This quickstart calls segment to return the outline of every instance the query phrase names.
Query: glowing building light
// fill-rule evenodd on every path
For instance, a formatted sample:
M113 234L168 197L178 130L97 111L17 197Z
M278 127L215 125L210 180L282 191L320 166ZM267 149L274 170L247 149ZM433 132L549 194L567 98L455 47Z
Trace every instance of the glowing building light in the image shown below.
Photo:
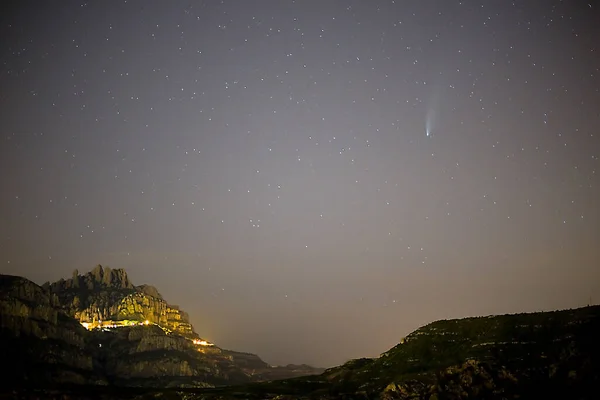
M211 343L206 341L207 340L202 340L194 339L193 342L194 344L204 346L212 346L215 345Z

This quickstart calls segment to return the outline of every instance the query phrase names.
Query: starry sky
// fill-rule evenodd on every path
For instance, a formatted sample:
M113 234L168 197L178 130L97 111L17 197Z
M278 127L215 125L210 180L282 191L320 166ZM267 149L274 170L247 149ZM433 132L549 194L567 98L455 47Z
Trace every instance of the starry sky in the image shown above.
M168 301L187 310L198 333L222 347L257 353L271 364L304 363L329 367L357 357L378 356L414 329L435 319L580 307L600 300L600 6L596 1L319 0L127 1L63 2L11 1L0 17L0 273L22 275L38 283L70 277L72 270L89 271L97 264L126 269L134 284L153 283Z

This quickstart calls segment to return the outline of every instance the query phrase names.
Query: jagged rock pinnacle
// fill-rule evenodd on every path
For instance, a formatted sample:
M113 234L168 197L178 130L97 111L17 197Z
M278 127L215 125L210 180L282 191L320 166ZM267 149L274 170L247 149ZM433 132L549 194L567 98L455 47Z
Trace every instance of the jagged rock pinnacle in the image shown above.
M193 339L199 338L189 321L189 316L178 307L167 303L156 288L150 285L133 286L124 269L113 269L98 265L87 273L80 276L78 270L73 271L72 278L66 280L62 279L54 283L45 285L46 289L59 296L66 312L80 322L89 325L95 326L101 322L106 324L110 321L135 321L156 324L165 329Z

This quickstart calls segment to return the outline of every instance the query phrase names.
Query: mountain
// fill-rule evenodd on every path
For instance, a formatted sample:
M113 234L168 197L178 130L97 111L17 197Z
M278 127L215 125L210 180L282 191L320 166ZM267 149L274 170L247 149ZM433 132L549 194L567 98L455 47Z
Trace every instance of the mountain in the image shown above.
M301 399L380 399L447 400L470 399L490 400L511 399L553 399L590 400L598 398L600 379L600 305L570 310L436 321L418 329L402 339L398 345L373 359L368 358L353 360L343 365L329 369L320 375L207 389L146 389L142 391L116 391L111 388L96 391L93 398L85 388L43 392L40 398L57 399L66 394L76 398L89 399L184 399L209 400L262 399L284 400Z
M597 399L600 384L600 305L569 310L436 321L422 327L401 339L399 344L377 357L353 360L340 366L321 371L308 366L270 367L256 355L222 349L202 339L194 330L184 312L166 302L154 287L132 285L123 270L96 269L82 276L75 272L72 278L41 287L21 277L0 276L0 345L6 367L2 377L0 397L51 399L75 398L88 399L187 399L208 400L249 399L420 399L424 400L465 399L525 399L558 398L580 400Z
M320 373L324 370L307 366L271 367L254 354L223 349L204 339L193 329L187 313L166 301L155 287L148 285L134 286L124 270L98 266L82 276L75 270L72 277L39 286L23 277L0 275L0 348L11 362L9 374L0 374L2 386L45 388L69 384L117 387L209 387L244 383Z
M189 316L177 306L169 304L165 301L155 287L148 285L134 286L123 269L113 269L99 265L84 275L80 275L76 269L73 273L72 278L66 280L62 279L54 283L44 283L43 288L57 296L64 311L87 327L94 327L109 326L127 321L136 322L148 322L159 326L170 332L192 339L199 339L189 321Z

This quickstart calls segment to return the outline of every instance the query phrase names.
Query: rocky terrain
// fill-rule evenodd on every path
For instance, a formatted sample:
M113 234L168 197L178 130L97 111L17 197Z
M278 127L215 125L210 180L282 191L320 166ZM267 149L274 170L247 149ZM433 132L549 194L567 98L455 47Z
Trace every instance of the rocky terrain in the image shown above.
M90 378L93 373L93 363L92 354L87 351L86 337L87 331L76 321L61 312L58 297L49 295L42 288L32 282L20 277L0 275L0 342L4 360L11 360L1 377L4 382L49 382L60 383L67 382L83 384L93 382Z
M600 332L600 305L571 310L437 321L420 328L401 340L398 345L374 359L358 359L328 370L319 375L226 387L198 389L137 389L117 390L113 387L92 391L84 386L58 390L11 392L26 398L58 399L63 397L89 399L187 399L210 400L247 399L371 399L417 399L421 400L466 399L563 399L578 400L597 399L600 381L600 347L597 342Z
M61 305L65 312L80 322L95 323L99 321L120 321L124 320L141 321L147 320L151 323L159 325L174 332L189 338L198 338L189 321L189 316L175 305L168 304L162 297L155 287L148 285L134 286L123 269L113 269L99 265L85 275L80 275L76 269L73 273L72 278L66 280L62 279L54 283L44 283L43 288L58 297Z
M600 379L600 305L561 311L436 321L418 329L401 340L398 345L373 359L359 359L321 372L308 366L270 367L255 355L226 350L202 341L183 312L165 302L154 287L132 285L122 270L96 269L88 274L41 287L21 277L2 276L0 280L0 323L3 352L11 362L11 371L2 375L0 398L80 399L201 399L206 400L247 399L419 399L428 400L457 399L524 399L557 398L581 400L598 398ZM112 322L136 319L137 323L114 328L86 330L81 323L96 323L101 318L113 318Z
M469 399L556 398L583 399L594 398L592 389L600 380L600 347L596 339L600 333L600 306L570 310L437 321L420 328L401 340L399 344L376 359L359 361L326 371L323 377L333 384L329 389L335 393L365 393L387 399L417 398L422 399Z
M223 349L201 338L190 323L188 315L177 306L167 303L155 287L147 285L135 286L129 280L124 270L98 266L82 276L76 270L71 278L40 286L22 277L0 275L0 346L5 357L11 361L10 373L1 375L2 387L36 387L45 388L68 384L116 387L184 387L201 388L244 383L320 373L322 370L307 366L271 367L256 355Z

